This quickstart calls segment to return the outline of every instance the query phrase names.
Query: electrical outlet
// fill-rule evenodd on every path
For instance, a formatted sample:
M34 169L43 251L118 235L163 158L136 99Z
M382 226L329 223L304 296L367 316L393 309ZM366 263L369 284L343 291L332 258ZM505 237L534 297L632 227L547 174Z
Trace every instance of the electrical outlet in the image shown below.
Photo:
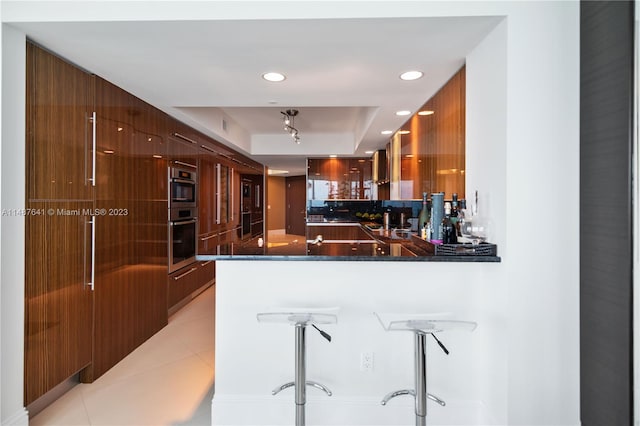
M374 368L374 353L372 352L361 352L361 357L360 370L366 372L372 372Z

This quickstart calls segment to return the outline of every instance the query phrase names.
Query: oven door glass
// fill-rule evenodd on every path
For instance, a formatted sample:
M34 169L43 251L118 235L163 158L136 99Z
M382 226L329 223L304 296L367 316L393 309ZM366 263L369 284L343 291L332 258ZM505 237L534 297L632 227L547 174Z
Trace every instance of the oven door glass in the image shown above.
M177 179L173 179L171 182L171 199L172 203L195 203L195 184L193 181L189 181Z
M170 247L171 251L170 256L170 271L174 271L194 261L196 252L196 218L183 221L175 221L171 222L170 238L171 236Z

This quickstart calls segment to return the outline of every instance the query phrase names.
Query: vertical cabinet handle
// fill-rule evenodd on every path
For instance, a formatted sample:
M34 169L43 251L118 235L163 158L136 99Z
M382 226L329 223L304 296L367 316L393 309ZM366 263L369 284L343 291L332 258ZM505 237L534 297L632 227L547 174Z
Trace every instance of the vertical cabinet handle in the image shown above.
M230 199L231 207L230 205L231 215L230 219L232 223L234 220L234 210L235 212L234 205L235 207L234 201L235 197L234 188L234 168L230 168L230 175L228 179L230 180Z
M96 141L97 143L96 134L96 112L94 111L91 118L92 128L92 171L90 181L95 188L96 182Z
M216 224L220 224L221 208L221 185L220 181L221 175L221 166L218 162L218 164L216 164Z
M95 258L96 228L96 222L97 216L93 216L90 222L91 226L91 257L90 268L91 266L90 281L86 284L91 288L92 292L94 290L95 276Z

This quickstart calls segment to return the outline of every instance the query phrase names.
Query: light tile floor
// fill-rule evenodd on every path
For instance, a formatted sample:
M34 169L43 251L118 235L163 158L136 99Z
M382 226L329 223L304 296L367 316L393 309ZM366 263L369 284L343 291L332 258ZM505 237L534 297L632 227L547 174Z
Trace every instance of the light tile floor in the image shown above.
M132 425L174 426L191 425L211 425L211 404L214 388L214 341L215 287L210 287L169 319L169 324L92 384L79 384L30 420L31 426L52 425Z

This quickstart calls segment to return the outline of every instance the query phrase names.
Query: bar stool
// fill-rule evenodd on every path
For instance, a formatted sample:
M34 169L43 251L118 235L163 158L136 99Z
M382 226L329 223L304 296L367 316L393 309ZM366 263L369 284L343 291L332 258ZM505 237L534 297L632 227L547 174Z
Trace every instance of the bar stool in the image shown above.
M312 386L325 392L329 397L333 393L324 385L317 382L306 379L306 327L309 325L316 329L322 336L330 342L331 336L317 327L316 324L333 324L337 323L337 315L333 313L322 312L318 311L312 312L280 311L282 312L265 312L256 314L258 322L285 323L294 326L295 334L295 370L294 381L283 384L272 391L272 395L275 395L283 390L294 386L296 411L295 422L295 426L305 426L306 386Z
M387 331L410 331L414 333L414 368L415 388L393 391L387 394L380 403L385 406L392 398L403 395L413 395L415 403L416 426L426 426L427 398L443 406L447 405L445 401L434 395L427 393L426 345L426 337L429 333L448 356L449 352L442 342L436 337L436 333L453 330L463 330L472 331L478 326L475 322L451 320L435 319L430 315L380 314L374 312L383 328Z

